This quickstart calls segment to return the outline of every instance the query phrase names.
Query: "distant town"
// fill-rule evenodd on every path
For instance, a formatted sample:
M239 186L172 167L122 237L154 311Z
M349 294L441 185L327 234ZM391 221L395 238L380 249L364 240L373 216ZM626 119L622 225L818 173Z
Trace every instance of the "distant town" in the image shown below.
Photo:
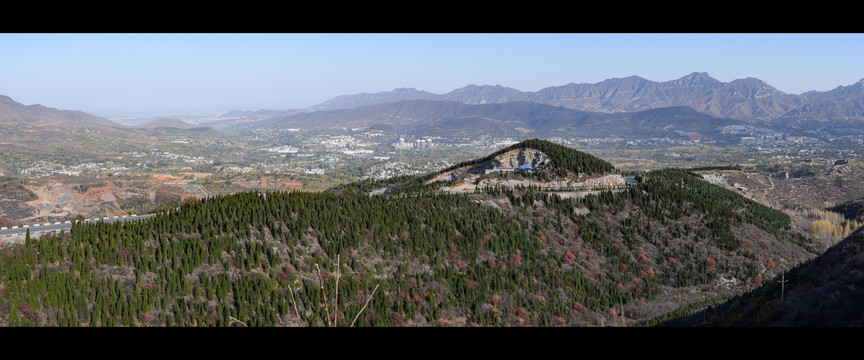
M104 153L101 160L75 163L74 159L35 159L31 162L18 161L14 174L1 174L5 176L116 176L153 173L204 174L231 176L274 175L312 179L317 176L333 176L345 179L382 179L395 176L423 174L440 170L462 161L478 157L523 140L511 137L498 137L486 135L445 137L398 134L377 130L347 128L336 131L310 131L294 128L254 129L232 135L234 142L181 135L167 136L165 142L149 149ZM860 156L853 149L864 144L864 135L839 137L794 136L764 128L742 125L720 127L720 134L739 139L734 156L724 159L719 154L699 155L718 143L716 139L693 132L669 131L667 136L638 138L616 136L598 137L551 137L546 140L591 153L597 151L614 163L618 155L625 164L632 160L629 150L671 149L634 162L634 167L653 165L658 168L673 162L687 160L698 164L702 155L706 164L719 161L740 162L742 157L765 164L791 162L824 157L826 161ZM187 175L191 181L197 176Z

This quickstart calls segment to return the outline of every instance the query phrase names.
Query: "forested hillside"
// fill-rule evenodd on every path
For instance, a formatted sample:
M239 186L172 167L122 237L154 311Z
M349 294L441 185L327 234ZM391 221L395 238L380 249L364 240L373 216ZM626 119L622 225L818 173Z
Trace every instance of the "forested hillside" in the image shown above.
M860 270L864 264L864 229L859 229L815 259L798 265L771 280L761 287L745 293L717 306L686 316L663 323L664 326L763 327L859 327L864 324L864 276Z
M842 214L845 218L850 219L864 219L864 197L856 199L850 200L843 203L830 208L828 210Z
M815 254L811 242L791 228L788 216L678 170L661 170L639 175L639 184L617 192L606 191L580 197L568 197L530 187L495 187L471 194L442 194L432 187L372 196L356 193L252 192L202 199L144 221L75 225L70 232L29 239L22 246L4 245L0 254L0 326L352 326L628 326L655 322L677 312L684 312L745 292Z

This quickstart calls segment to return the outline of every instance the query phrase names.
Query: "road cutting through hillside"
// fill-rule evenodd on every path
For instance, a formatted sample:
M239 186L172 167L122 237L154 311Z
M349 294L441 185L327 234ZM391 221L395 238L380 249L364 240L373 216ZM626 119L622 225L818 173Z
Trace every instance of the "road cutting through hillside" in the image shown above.
M79 221L65 221L61 222L53 222L37 224L31 224L18 226L4 227L0 228L0 242L10 242L23 240L26 233L29 230L32 237L36 237L40 234L51 232L67 231L70 230L73 224ZM104 221L104 222L127 221L134 221L149 218L157 214L146 214L144 215L128 215L87 219L80 221L86 223Z

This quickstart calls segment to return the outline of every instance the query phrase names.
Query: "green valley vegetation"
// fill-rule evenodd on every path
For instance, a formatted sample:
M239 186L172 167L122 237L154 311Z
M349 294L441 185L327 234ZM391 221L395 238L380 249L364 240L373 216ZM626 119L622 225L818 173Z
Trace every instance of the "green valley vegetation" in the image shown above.
M143 221L74 225L70 232L27 239L23 245L5 245L0 254L0 325L19 326L470 326L628 326L643 323L692 305L716 302L760 285L794 264L815 256L812 242L791 227L789 217L680 170L657 170L636 176L639 183L617 192L603 191L572 198L530 186L490 187L471 194L440 193L434 186L371 196L356 191L330 192L247 192L201 199ZM570 154L551 155L557 170L582 171L585 161L557 162ZM613 170L597 162L596 172Z

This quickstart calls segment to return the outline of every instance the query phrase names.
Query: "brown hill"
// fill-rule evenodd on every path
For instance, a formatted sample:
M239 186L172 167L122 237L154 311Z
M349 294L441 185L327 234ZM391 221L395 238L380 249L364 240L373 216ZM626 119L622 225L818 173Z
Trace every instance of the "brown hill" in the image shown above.
M13 120L36 126L49 126L67 123L82 124L91 124L109 126L121 126L110 120L83 112L71 110L60 110L53 108L43 106L38 104L29 106L16 102L8 96L0 95L0 119L7 120Z
M150 129L160 127L169 127L183 129L187 129L197 127L196 125L185 122L179 119L173 118L159 118L138 126L137 127Z

